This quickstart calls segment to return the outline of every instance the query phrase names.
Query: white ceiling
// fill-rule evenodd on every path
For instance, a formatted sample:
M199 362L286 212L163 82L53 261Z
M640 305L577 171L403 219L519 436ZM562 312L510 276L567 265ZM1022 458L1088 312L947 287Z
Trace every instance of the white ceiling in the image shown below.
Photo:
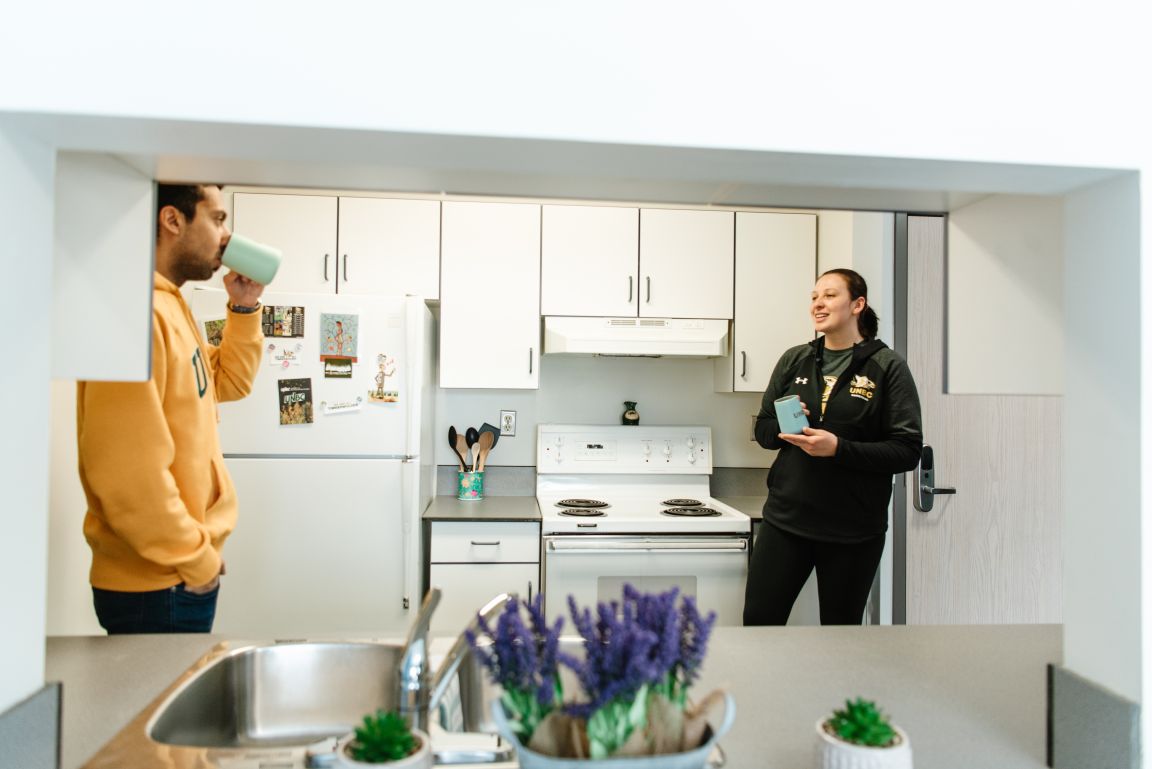
M862 157L646 145L642 146L523 138L440 135L322 128L20 113L0 116L7 125L28 131L61 149L115 154L145 174L158 179L292 187L701 204L914 211L952 211L992 193L1056 195L1114 176L1123 170L897 158Z

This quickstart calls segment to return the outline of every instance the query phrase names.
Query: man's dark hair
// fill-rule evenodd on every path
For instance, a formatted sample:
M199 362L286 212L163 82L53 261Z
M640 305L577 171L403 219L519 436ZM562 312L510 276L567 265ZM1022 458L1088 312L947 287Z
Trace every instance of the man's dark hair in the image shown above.
M195 218L198 203L205 198L204 184L183 185L159 183L157 187L157 203L156 210L157 232L159 234L159 213L165 206L173 206L183 214L189 222Z

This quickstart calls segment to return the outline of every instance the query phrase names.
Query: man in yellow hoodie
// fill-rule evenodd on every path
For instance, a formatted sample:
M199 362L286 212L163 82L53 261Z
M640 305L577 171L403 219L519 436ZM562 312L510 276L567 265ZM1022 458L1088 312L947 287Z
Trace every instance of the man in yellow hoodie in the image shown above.
M219 188L213 185L159 185L152 324L151 380L144 382L79 382L77 396L79 471L88 504L83 531L93 553L90 575L97 617L108 633L211 632L224 562L220 550L237 521L237 495L223 461L217 430L218 402L243 398L249 392L259 364L262 342L259 300L263 286L233 272L223 278L229 299L223 338L219 347L206 343L178 289L188 280L208 280L221 266L221 255L231 236Z

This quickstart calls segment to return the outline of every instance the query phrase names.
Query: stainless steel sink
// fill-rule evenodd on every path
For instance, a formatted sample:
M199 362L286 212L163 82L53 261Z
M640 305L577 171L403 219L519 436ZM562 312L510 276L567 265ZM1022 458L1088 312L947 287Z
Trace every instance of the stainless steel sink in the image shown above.
M161 704L146 729L152 741L168 745L216 748L258 748L305 745L349 733L365 713L396 707L396 668L403 650L399 646L375 643L311 642L278 644L241 648L220 657L182 684Z
M309 753L321 761L334 747L335 739L350 732L363 716L378 708L395 709L397 672L404 645L371 641L306 641L257 643L226 641L215 646L188 669L84 765L84 769L204 769L261 766L300 769L311 765ZM448 693L432 718L448 732L494 732L490 717L490 702L500 696L500 690L488 682L470 653L455 667ZM495 751L464 749L457 740L451 748L439 749L434 738L433 747L438 763L505 761L511 754L506 745Z

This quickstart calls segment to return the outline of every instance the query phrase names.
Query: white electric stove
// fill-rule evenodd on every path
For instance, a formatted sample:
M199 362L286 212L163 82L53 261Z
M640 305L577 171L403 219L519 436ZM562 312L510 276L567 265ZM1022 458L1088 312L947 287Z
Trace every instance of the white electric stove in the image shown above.
M567 595L574 595L581 605L590 606L599 601L619 600L624 582L652 592L676 587L695 598L703 610L717 610L719 624L741 625L751 526L749 517L711 497L712 447L711 428L694 426L539 425L537 449L537 499L542 518L544 590L547 613L566 613Z

